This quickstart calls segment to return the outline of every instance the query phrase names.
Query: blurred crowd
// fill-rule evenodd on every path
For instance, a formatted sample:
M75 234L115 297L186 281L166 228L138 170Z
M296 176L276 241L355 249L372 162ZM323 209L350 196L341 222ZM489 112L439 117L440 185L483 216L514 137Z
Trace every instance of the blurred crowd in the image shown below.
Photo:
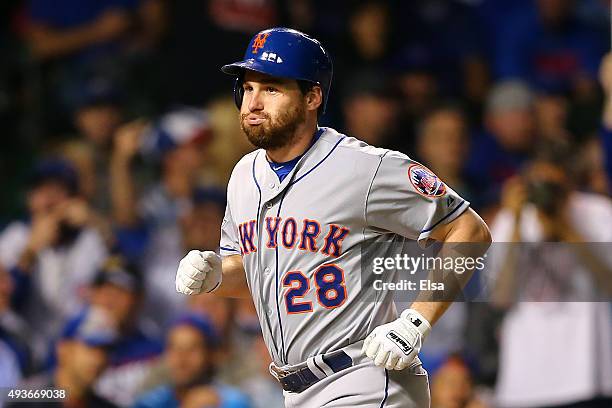
M251 36L260 29L281 25L299 29L320 39L334 59L334 76L328 110L319 123L378 146L399 150L427 165L487 220L497 242L612 242L612 56L605 55L610 46L608 0L437 0L389 1L255 0L3 0L0 11L0 175L0 387L68 388L72 407L282 407L282 390L268 372L269 359L251 300L187 297L175 293L174 276L179 261L190 249L217 250L226 200L224 187L237 160L252 149L241 132L232 95L233 82L219 71L220 65L240 59ZM488 302L456 303L442 319L423 349L422 359L429 372L433 407L612 407L612 321L609 303L516 303L517 285L507 267L496 274ZM600 263L587 269L594 290L612 294L610 270Z

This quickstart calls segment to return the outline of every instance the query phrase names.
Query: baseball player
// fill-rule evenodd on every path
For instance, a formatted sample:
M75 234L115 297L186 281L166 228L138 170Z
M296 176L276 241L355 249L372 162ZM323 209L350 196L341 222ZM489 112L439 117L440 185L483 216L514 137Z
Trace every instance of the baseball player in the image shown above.
M252 144L259 148L243 157L235 166L228 185L226 213L222 224L221 257L210 251L190 251L179 263L176 279L177 291L190 295L212 292L224 296L253 298L272 363L269 370L283 385L286 407L426 407L430 404L427 375L417 355L432 326L449 306L449 302L415 302L399 315L388 290L376 294L378 301L368 301L374 290L369 282L362 282L361 250L379 243L400 243L408 241L491 242L487 226L463 199L425 167L403 154L371 146L329 128L318 127L317 119L326 109L332 77L332 61L320 42L291 28L273 28L257 33L247 46L244 60L221 67L223 72L235 77L235 101L240 111L240 126Z

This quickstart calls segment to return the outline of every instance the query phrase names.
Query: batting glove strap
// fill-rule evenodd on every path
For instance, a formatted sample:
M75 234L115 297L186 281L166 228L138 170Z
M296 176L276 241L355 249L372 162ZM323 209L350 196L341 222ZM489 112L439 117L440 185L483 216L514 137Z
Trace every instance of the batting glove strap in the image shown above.
M422 316L419 312L413 309L406 309L401 313L400 318L406 320L410 325L415 327L421 334L421 344L426 339L432 328L428 320Z

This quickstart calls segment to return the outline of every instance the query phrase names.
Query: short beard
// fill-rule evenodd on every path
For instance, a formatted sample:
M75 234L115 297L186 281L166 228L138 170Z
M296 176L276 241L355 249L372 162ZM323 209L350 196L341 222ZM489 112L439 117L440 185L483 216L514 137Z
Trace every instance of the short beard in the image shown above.
M305 109L303 105L299 104L294 107L286 111L279 114L278 118L272 120L269 114L265 113L259 114L267 120L259 126L250 126L245 124L245 119L250 114L241 114L241 127L250 142L256 147L268 150L275 150L289 145L295 140L297 127L305 121Z

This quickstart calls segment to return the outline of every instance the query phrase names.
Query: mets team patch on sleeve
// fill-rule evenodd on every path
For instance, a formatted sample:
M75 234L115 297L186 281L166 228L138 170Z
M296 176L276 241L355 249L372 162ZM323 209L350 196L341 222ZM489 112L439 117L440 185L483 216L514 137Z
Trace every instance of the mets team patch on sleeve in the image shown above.
M446 186L433 172L422 165L418 164L411 164L408 169L408 176L414 188L420 194L429 197L438 197L444 195L446 192Z

